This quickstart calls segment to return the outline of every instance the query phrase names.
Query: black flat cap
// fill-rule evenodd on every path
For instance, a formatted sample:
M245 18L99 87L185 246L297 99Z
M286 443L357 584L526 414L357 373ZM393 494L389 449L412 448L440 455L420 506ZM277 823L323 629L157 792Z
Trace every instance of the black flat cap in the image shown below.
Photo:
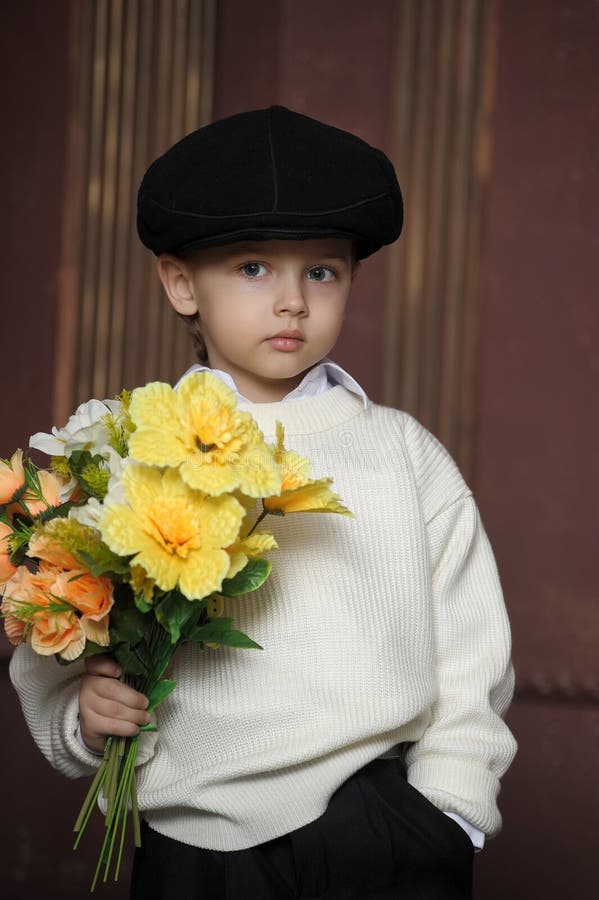
M205 126L183 138L150 166L139 188L137 226L141 241L155 253L178 252L246 240L339 237L356 239L358 259L366 257L399 237L403 219L402 199L394 168L385 154L354 135L280 106L243 112Z

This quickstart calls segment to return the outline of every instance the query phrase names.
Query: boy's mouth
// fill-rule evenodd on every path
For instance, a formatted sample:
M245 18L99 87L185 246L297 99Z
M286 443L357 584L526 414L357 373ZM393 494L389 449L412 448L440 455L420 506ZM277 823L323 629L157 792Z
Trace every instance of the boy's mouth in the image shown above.
M285 351L292 351L298 349L304 342L304 338L301 332L297 329L288 329L280 332L268 339L268 341L274 349Z

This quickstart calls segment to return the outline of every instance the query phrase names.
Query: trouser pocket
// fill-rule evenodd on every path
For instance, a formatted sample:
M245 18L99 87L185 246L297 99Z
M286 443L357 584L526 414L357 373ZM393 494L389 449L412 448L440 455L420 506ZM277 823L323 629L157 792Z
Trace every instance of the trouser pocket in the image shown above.
M437 900L466 900L472 896L472 865L474 848L468 835L456 822L441 811L405 779L400 762L393 760L376 760L359 773L360 782L373 803L377 805L391 832L396 863L397 885L405 887L406 895ZM408 886L413 892L408 894Z
M333 795L323 815L305 826L290 833L295 861L300 897L304 900L323 897L329 900L356 900L379 897L381 890L394 884L394 872L391 833L387 824L376 805L365 795L356 773L346 781Z

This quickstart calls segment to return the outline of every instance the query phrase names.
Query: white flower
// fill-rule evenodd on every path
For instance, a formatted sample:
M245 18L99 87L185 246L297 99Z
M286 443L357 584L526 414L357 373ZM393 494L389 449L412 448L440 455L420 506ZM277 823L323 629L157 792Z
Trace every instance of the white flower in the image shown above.
M65 483L59 492L59 502L61 505L69 501L77 485L77 480L73 477L71 477L68 482Z
M99 520L103 507L99 500L91 496L84 505L71 508L68 514L68 519L73 519L86 526L97 529Z
M109 433L103 418L110 412L116 415L120 410L122 404L118 401L110 400L100 401L93 399L80 405L62 429L52 428L52 434L40 432L32 435L29 441L29 447L34 448L53 456L69 456L75 450L87 450L94 454L99 454L106 457L110 448Z
M84 505L74 507L68 512L68 517L76 520L82 524L97 529L99 519L105 504L109 503L126 504L126 499L122 481L122 475L126 466L129 465L129 460L121 458L119 454L110 446L107 451L107 467L110 474L107 493L102 502L91 496Z

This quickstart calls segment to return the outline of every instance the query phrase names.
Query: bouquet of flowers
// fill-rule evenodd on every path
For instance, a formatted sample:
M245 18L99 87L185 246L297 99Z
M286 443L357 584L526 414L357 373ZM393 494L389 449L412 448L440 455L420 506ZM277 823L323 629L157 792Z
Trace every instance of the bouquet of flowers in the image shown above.
M266 516L300 512L327 512L351 515L331 489L331 478L311 479L309 461L284 446L284 430L278 423L275 445L268 445L251 415L237 408L235 394L209 372L188 374L176 390L159 381L120 395L116 400L92 400L80 406L64 428L34 435L29 445L52 456L49 470L40 469L18 449L9 461L0 461L0 588L6 633L13 644L28 642L36 653L55 657L62 665L98 653L111 653L119 663L124 681L147 696L151 713L176 686L165 674L179 643L192 640L213 651L222 646L261 649L251 638L234 628L233 619L224 615L226 600L258 589L268 577L272 566L263 555L277 547L273 534L256 529ZM75 825L76 848L99 798L106 804L106 831L91 889L95 888L101 869L105 882L112 864L118 878L129 814L136 846L141 844L135 773L138 737L109 737L102 760ZM157 730L151 723L139 731Z

